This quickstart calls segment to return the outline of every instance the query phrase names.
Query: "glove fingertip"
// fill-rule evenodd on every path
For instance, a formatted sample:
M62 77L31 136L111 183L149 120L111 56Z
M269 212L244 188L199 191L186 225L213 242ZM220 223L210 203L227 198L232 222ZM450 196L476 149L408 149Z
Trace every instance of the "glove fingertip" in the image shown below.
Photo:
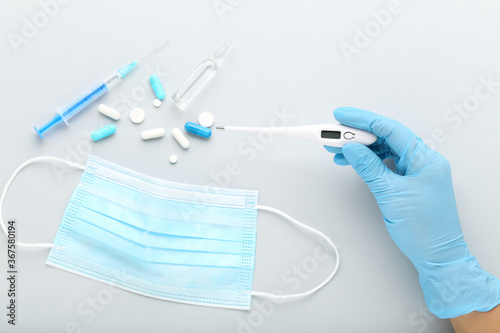
M341 153L342 149L343 148L334 147L325 145L323 146L328 152L336 154L338 153Z
M343 154L339 153L334 156L334 161L337 165L341 166L345 166L349 165L349 163L346 158L345 158Z
M359 143L349 143L342 148L342 152L346 157L349 160L351 158L359 157L361 155L366 155L370 149L363 145Z
M346 159L349 163L365 182L369 183L370 189L373 190L373 186L377 185L373 182L376 180L387 174L388 168L377 155L370 148L358 143L351 143L343 147L343 153Z
M349 107L337 107L333 112L333 114L336 119L337 120L341 122L341 119L346 112L348 111Z

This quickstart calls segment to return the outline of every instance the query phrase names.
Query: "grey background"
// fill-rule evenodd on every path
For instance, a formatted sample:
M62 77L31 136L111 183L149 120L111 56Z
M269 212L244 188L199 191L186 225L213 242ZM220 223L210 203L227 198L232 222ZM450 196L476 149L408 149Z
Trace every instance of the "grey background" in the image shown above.
M0 183L4 185L13 170L26 159L42 155L52 155L84 163L89 153L152 176L179 182L209 185L225 170L229 161L236 160L240 167L224 186L259 190L261 204L273 206L326 233L338 245L342 258L340 270L334 280L311 297L281 305L265 303L254 297L251 312L185 305L152 299L124 291L111 294L107 285L46 266L47 250L18 250L18 326L9 326L1 309L0 332L11 332L305 332L452 332L450 322L428 315L415 270L390 239L372 195L351 168L334 166L331 155L319 146L276 137L254 154L237 152L240 145L248 145L249 136L217 132L207 141L191 137L192 148L184 152L169 135L155 141L143 142L139 136L142 129L179 127L205 110L214 113L217 125L268 125L276 109L294 115L289 125L305 125L331 121L333 108L346 105L362 107L402 121L424 138L431 139L436 128L445 137L436 147L452 164L456 194L463 230L471 250L485 269L500 277L498 258L500 248L498 155L500 87L457 123L443 119L448 109L474 95L480 76L500 80L500 4L496 1L400 1L402 11L348 62L340 47L343 42L353 44L356 26L362 29L373 20L371 12L386 9L390 1L228 1L72 1L59 5L56 14L44 23L41 5L36 1L0 0L0 89L1 93L0 132ZM290 282L293 267L314 261L315 239L270 214L259 213L254 289L265 291L278 289L286 293L308 290L324 279L334 265L334 260L321 262L309 274ZM17 219L20 240L52 242L68 200L79 179L80 171L60 173L52 165L38 165L27 168L15 181L5 203L4 217ZM115 135L95 144L89 140L90 132L112 121L97 113L97 103L70 121L70 126L52 130L42 142L32 129L113 71L142 55L166 38L172 42L148 60L101 100L124 113ZM152 105L153 93L145 81L151 73L159 74L170 96L197 65L228 40L236 45L213 81L189 108L182 112L166 102L157 110ZM14 33L22 36L23 18L32 22L35 15L41 28L16 49L8 39ZM147 119L140 125L131 124L127 116L127 95L131 104L145 109ZM7 280L0 278L0 304L6 303ZM6 268L5 238L0 236L2 272ZM221 14L213 6L219 2L231 7ZM176 166L167 162L170 153L180 156ZM92 299L99 305L90 311Z

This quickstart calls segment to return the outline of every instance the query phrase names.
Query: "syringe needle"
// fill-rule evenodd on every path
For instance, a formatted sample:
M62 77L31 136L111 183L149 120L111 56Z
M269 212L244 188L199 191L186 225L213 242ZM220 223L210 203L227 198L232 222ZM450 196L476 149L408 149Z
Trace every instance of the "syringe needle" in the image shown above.
M138 60L138 62L141 62L155 52L167 43L168 43L168 40L165 41L157 47Z

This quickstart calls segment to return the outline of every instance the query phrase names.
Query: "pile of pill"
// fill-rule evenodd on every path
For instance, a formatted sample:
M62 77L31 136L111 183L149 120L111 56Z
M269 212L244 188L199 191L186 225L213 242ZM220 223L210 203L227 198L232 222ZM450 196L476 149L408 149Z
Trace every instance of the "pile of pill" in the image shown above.
M183 129L188 133L202 138L207 139L211 137L213 131L209 128L214 124L214 116L208 112L202 112L198 118L198 124L190 121L186 122ZM166 95L160 79L157 75L150 75L150 83L156 97L153 102L153 106L157 108L161 106L162 102ZM115 133L117 128L113 123L95 131L91 135L92 141L98 141ZM190 142L181 129L176 127L171 130L172 136L182 148L186 150L190 147ZM164 128L155 128L142 131L140 135L143 140L148 140L162 138L166 132ZM116 121L121 118L120 112L102 103L97 109L100 113ZM129 115L130 120L135 124L141 124L145 119L145 111L138 107L130 110ZM178 162L178 157L175 155L169 155L169 161L172 165Z

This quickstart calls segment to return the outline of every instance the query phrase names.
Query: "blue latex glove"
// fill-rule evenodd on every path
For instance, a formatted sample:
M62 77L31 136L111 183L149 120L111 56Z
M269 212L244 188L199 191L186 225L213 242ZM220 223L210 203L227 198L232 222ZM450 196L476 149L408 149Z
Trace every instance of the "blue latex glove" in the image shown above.
M449 162L442 156L425 145L417 135L397 121L363 110L347 107L334 110L334 117L342 124L372 132L378 136L378 140L369 147L354 142L341 148L325 146L328 151L335 153L334 161L340 165L351 165L365 182L375 197L383 215L388 232L396 244L413 263L419 274L419 279L427 305L431 312L440 318L452 318L474 311L489 311L500 303L500 282L497 278L481 269L475 257L471 255L462 233L456 206ZM391 171L382 161L386 158L395 158L396 172Z

